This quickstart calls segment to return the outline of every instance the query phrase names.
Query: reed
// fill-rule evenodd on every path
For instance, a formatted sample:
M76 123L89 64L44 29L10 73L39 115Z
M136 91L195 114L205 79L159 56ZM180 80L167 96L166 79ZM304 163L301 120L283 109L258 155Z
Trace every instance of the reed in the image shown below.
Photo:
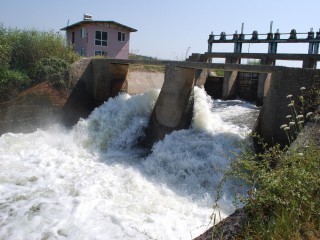
M46 80L49 76L43 76L44 70L42 69L47 68L49 62L54 64L53 68L57 67L57 62L64 62L69 65L80 58L73 50L72 47L65 44L63 36L58 33L51 31L23 30L11 28L6 28L0 24L0 100L7 100L14 96L18 92L23 90L33 85ZM54 59L57 61L47 61L44 59ZM65 72L66 68L58 70Z

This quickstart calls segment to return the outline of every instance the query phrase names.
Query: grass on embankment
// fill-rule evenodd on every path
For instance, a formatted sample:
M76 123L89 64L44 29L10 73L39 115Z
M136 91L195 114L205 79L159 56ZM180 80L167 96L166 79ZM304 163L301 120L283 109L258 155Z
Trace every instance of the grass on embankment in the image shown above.
M255 136L264 151L261 153L256 153L250 148L245 148L225 173L221 186L225 181L230 180L234 181L235 185L234 190L236 202L243 205L248 218L242 229L242 233L234 239L268 239L280 240L284 239L303 240L307 239L312 240L320 239L320 148L318 135L313 132L320 132L320 124L317 122L320 118L319 110L320 102L320 90L317 86L306 93L306 89L302 86L301 91L301 95L295 98L291 95L286 96L290 102L288 106L292 111L292 115L288 115L286 118L289 122L280 127L286 132L291 147L280 148L280 145L268 146L257 136ZM312 114L314 116L312 126L310 129L299 136L306 121ZM292 142L298 137L298 145Z
M320 151L319 147L313 146L306 147L303 152L294 150L287 152L276 145L262 154L257 154L250 150L244 151L242 155L238 157L236 161L231 164L231 168L226 173L226 178L232 178L237 184L235 188L237 202L245 205L245 210L249 219L243 227L242 234L236 239L294 239L298 240L311 239L320 239ZM243 186L249 186L248 191L243 191Z
M159 65L142 65L136 64L138 65L130 64L129 69L129 71L133 71L150 72L164 72L165 70L165 66ZM130 53L132 54L129 54L129 59L142 60L149 60L156 61L159 59L147 56L140 55L134 54Z

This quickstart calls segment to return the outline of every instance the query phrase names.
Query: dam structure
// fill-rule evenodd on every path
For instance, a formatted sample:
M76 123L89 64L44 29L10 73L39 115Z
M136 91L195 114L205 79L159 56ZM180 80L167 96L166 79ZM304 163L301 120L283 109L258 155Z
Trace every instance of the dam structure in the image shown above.
M225 74L223 81L222 95L224 99L232 99L238 91L237 72L259 74L258 80L257 97L261 102L262 107L254 130L268 142L275 142L286 143L287 137L279 128L290 111L287 106L288 102L287 94L298 96L300 87L311 88L319 83L320 70L312 68L293 68L270 65L253 65L234 63L210 63L209 58L206 54L194 54L186 61L161 61L139 60L105 59L85 59L75 64L70 73L70 78L73 83L71 94L64 107L65 120L70 125L75 124L80 117L85 117L96 107L100 105L105 101L121 92L126 92L128 87L126 78L130 64L153 65L165 65L164 83L152 113L146 132L145 143L149 146L158 141L163 139L166 134L189 127L192 115L193 97L193 86L203 87L208 79L209 71L218 70L223 70Z
M286 136L280 128L289 112L287 95L300 96L302 87L309 89L320 86L320 70L313 68L294 68L271 65L254 65L235 63L212 63L206 54L192 54L188 61L150 61L107 59L82 59L71 66L69 73L70 84L68 95L61 114L64 123L71 128L53 124L47 129L40 129L24 134L7 133L0 136L1 192L0 207L1 222L0 239L45 239L49 238L92 239L194 239L206 230L214 213L224 218L235 210L232 183L223 190L219 212L211 212L217 198L215 191L223 178L222 170L229 167L230 161L243 145L248 143L248 135L256 118L255 129L268 143L286 141ZM133 95L126 94L130 84L129 69L130 65L160 65L165 66L163 88ZM239 77L231 78L232 73L254 75L254 79L260 79L262 74L270 76L262 81L258 91L251 90L252 94L261 98L261 107L257 108L254 104L239 100L227 100L241 97L243 89L238 85ZM14 108L25 115L43 111L42 105L46 100L39 96L37 102L31 101L27 94L20 105L12 105L1 112L0 118L8 118L16 122ZM210 72L221 70L225 73L219 80L221 84L213 90L225 101L213 101L204 90L208 82L215 77ZM136 145L141 137L146 145L152 146L152 152ZM42 114L51 116L49 111Z
M223 32L219 35L210 34L208 41L208 51L202 54L194 53L185 61L168 61L121 59L93 58L84 58L72 65L69 71L68 97L62 108L62 120L65 125L72 126L77 123L80 118L85 118L96 108L109 99L114 97L123 92L128 92L128 73L130 65L159 65L164 66L164 81L158 98L151 115L149 123L145 130L146 135L142 143L149 147L173 131L188 128L191 122L193 106L193 86L203 87L212 98L219 98L225 100L238 98L253 102L262 107L254 130L269 143L277 142L285 144L287 140L286 134L278 128L284 123L285 118L289 113L287 95L299 96L300 86L309 89L315 86L319 86L319 71L316 67L320 59L319 50L320 32L297 33L294 29L290 33L277 33L258 34L257 30L250 34L227 34ZM18 125L20 119L13 116L21 115L26 107L22 106L16 111L20 105L13 107L5 107L1 109L0 130L6 128L6 124ZM308 54L301 54L277 53L278 44L294 44L297 43L308 43ZM244 43L257 44L268 43L268 53L242 53L242 47ZM275 65L277 60L301 60L303 64L301 68L284 67ZM213 52L214 46L223 43L234 44L234 53L221 53ZM261 64L242 64L242 59L259 59ZM38 110L34 106L27 112L33 116L43 116L43 114L33 114ZM225 63L212 63L214 58L225 58ZM211 73L219 70L224 76L216 76ZM38 98L38 101L30 104L36 105L44 101ZM33 121L36 126L37 120Z

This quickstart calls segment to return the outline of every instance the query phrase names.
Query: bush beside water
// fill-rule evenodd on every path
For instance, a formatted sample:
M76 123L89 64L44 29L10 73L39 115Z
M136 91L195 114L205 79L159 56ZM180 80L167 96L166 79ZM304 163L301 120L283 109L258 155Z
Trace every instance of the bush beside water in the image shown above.
M226 173L226 178L232 179L237 183L235 189L236 202L241 205L245 205L245 210L249 219L243 227L243 231L239 239L320 239L320 151L318 147L314 146L309 146L302 152L296 150L288 151L280 149L279 145L270 148L262 154L257 154L250 150L244 151L242 155L238 157L236 161L231 164L231 168ZM242 189L247 185L246 192Z
M65 75L70 64L79 59L79 56L73 51L72 46L67 46L65 45L63 36L52 31L22 30L16 29L8 29L0 25L0 102L9 100L17 95L21 91L31 86L41 82L49 80L57 86L63 86L67 85Z
M280 127L287 133L288 139L288 144L284 149L279 146L281 145L267 146L259 136L253 135L261 146L263 153L256 153L249 147L245 147L242 153L236 157L236 160L231 163L230 168L226 171L219 191L221 191L224 182L230 180L234 182L235 203L239 206L243 206L248 217L246 222L243 227L242 233L234 239L293 239L300 240L309 239L311 240L320 239L320 150L319 146L312 142L308 136L304 136L308 143L307 145L299 146L289 146L298 137L310 115L318 115L309 111L319 108L320 102L320 93L318 88L314 88L307 92L303 86L300 90L302 94L295 99L292 95L288 95L289 104L288 105L292 112L284 121L290 122ZM316 122L312 124L320 125Z

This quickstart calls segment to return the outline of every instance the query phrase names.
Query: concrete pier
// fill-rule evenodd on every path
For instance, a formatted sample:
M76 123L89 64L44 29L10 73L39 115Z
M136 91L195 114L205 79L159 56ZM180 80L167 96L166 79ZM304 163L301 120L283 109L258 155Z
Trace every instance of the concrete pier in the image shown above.
M256 105L261 106L263 103L267 95L269 90L269 86L271 79L272 74L270 73L260 73L259 76L257 92L257 96ZM262 59L261 60L260 64L263 65L267 65L271 66L275 65L275 60L268 58L270 57L266 57Z
M224 74L223 90L222 97L224 99L229 99L235 97L237 90L236 83L238 72L239 71L225 71ZM226 64L238 64L240 63L240 59L239 58L229 57L230 58L226 58Z
M154 108L147 128L145 132L146 134L145 138L142 142L143 145L150 147L156 142L163 139L165 135L172 132L172 131L181 129L188 128L191 122L193 106L193 89L195 81L195 69L191 68L178 67L171 65L167 65L165 69L165 79L159 96Z

